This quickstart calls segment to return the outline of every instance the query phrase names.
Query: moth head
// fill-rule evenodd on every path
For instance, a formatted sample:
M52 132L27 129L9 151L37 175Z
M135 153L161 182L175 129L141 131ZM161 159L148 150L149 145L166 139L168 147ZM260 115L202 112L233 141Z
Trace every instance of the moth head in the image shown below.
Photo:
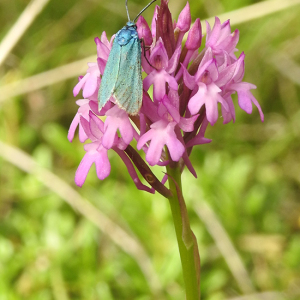
M137 29L137 27L135 23L131 21L127 22L126 25L127 29L131 29L131 28L135 30Z

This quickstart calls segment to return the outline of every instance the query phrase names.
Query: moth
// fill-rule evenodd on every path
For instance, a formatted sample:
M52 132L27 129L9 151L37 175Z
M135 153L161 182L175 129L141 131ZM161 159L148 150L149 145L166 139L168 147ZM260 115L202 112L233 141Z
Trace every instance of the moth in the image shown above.
M141 42L138 36L137 29L135 22L140 15L156 0L152 0L136 17L133 21L130 20L127 3L127 0L125 4L128 18L128 21L122 29L118 31L113 42L112 48L109 55L101 82L98 94L99 110L113 97L116 104L130 115L136 115L139 111L142 105L143 89L141 59Z

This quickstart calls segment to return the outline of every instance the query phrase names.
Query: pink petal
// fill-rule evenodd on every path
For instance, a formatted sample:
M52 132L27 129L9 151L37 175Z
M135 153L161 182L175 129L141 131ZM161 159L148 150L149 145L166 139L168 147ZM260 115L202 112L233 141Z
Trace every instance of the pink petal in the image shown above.
M223 107L225 106L221 106L222 111L222 115L223 119L224 119L223 124L225 124L229 123L232 119L234 124L235 120L235 110L231 96L231 94L227 94L229 95L224 95L223 98L227 103L229 108L229 110L227 110Z
M90 131L96 139L100 140L102 138L104 131L104 124L102 120L100 119L95 115L94 115L91 111L89 115L90 119Z
M214 26L209 35L207 35L206 44L207 48L208 47L214 48L214 47L218 41L221 29L221 23L219 18L217 17L215 17L215 22Z
M143 99L142 103L141 112L148 117L151 121L153 123L159 120L160 118L157 112L157 107L146 92L143 92Z
M100 74L104 74L104 70L106 65L106 60L103 59L98 57L97 59L98 67L100 71Z
M190 118L188 118L180 117L180 122L178 124L181 129L185 132L192 132L194 129L194 124L199 115L198 113Z
M73 90L73 94L75 98L78 94L80 90L81 90L89 76L90 76L90 73L87 73L75 86Z
M202 37L201 23L199 18L197 18L189 31L186 43L185 45L188 50L194 50L198 49L201 45Z
M102 146L101 145L99 149L98 147L98 155L97 155L95 160L96 168L96 172L99 179L102 180L109 176L111 168L110 163L108 159L107 150Z
M174 52L171 58L168 63L168 68L167 66L166 71L170 74L176 71L176 69L178 65L179 60L181 52L181 44L180 47L177 48Z
M160 6L156 5L154 10L153 19L152 17L151 27L152 37L155 38L156 38L156 23L158 12L159 7Z
M88 138L92 141L96 141L98 139L93 135L92 134L90 130L90 122L81 116L80 119L80 124L83 131Z
M188 108L191 114L193 115L197 114L202 106L205 102L205 98L204 97L206 89L206 85L202 83L199 87L197 92L196 92L194 96L191 97L188 103ZM200 87L201 85L201 89Z
M94 94L98 87L97 82L97 77L91 74L86 81L83 91L83 97L86 98L87 98Z
M187 3L183 10L180 12L177 23L176 24L176 28L177 28L182 32L186 32L189 30L191 23L191 16L189 3L187 1Z
M111 49L111 45L108 39L105 31L103 31L101 35L101 39L100 39L103 44L109 49Z
M79 114L76 114L72 121L68 132L68 136L67 136L69 141L72 142L73 139L75 134L76 129L79 123L80 118Z
M97 48L97 57L107 60L110 52L109 46L108 48L97 36L95 39L95 41Z
M150 56L150 63L158 70L164 69L167 68L168 64L168 55L161 37L160 37L156 43L155 47L152 50Z
M143 89L146 91L148 91L151 85L153 84L155 75L156 74L154 70L153 72L152 72L144 78L143 83Z
M153 41L152 34L148 25L146 21L143 17L144 16L139 16L139 17L136 23L137 27L137 30L139 38L144 40L145 45L151 45Z
M92 154L86 153L80 163L75 174L75 182L77 186L81 187L84 183L86 179L88 173L92 164L94 163L94 158ZM96 156L97 154L95 153L94 155Z
M191 90L193 90L196 86L196 84L194 76L190 75L186 68L181 64L181 66L183 70L183 79L186 86Z
M198 135L188 142L186 145L187 148L192 147L196 145L205 144L209 143L213 140L209 139L208 139L198 134Z
M169 113L172 117L175 122L178 123L179 123L180 119L180 115L178 109L173 106L170 102L166 94L164 98L163 98L162 102L167 109Z
M132 141L133 137L133 128L131 124L128 116L125 111L121 109L117 106L115 106L106 112L107 117L104 124L104 131L105 131L102 139L102 143L105 148L109 149L113 146L115 139L117 135L117 130L119 129L121 136L123 140L127 145Z
M166 144L168 148L170 155L173 161L179 161L179 160L182 156L184 154L185 148L181 142L179 141L174 132L174 135L169 135L168 139L166 140Z

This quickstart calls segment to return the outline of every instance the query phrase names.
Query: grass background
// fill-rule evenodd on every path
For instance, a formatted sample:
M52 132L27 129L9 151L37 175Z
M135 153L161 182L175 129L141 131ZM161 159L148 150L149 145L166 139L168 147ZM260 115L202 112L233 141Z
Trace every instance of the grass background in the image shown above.
M137 191L119 157L109 152L113 172L101 183L92 169L82 189L76 187L73 180L75 171L84 153L83 147L76 138L71 145L67 139L68 127L77 110L72 93L78 74L84 74L88 55L96 57L96 49L93 39L105 30L109 37L120 29L127 20L123 1L69 0L50 0L8 54L0 67L0 300L31 299L48 300L87 299L139 299L185 299L179 256L168 202L158 194L152 195ZM243 8L237 15L240 19L249 18L247 22L236 21L236 15L232 15L233 29L240 28L239 50L246 53L246 81L258 86L254 92L265 114L265 122L261 124L256 107L251 116L237 108L237 123L224 126L221 120L207 130L206 137L213 139L213 143L195 148L191 158L198 174L197 180L185 171L183 175L183 186L192 226L198 240L202 268L201 287L203 298L208 300L229 299L300 299L300 111L299 94L300 72L300 4L268 15L268 10L283 3L298 2L289 0L269 1L267 6L253 11L262 13L261 18L253 19L250 5L261 2L250 0L190 0L192 20L206 18ZM0 0L0 40L3 40L29 2L24 0ZM170 0L169 6L175 20L186 1ZM129 7L131 16L136 15L148 2L130 0ZM142 14L150 23L154 6Z

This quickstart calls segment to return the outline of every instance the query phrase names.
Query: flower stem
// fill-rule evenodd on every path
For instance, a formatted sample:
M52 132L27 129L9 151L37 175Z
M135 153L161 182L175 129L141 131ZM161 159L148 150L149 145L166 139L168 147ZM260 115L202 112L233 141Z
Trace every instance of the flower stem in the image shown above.
M172 191L173 196L168 198L171 208L173 219L180 255L185 286L186 292L186 300L200 300L200 261L196 239L191 229L185 204L182 194L181 181L181 174L179 164L175 162L172 166L168 165L167 168L168 178L170 190Z

